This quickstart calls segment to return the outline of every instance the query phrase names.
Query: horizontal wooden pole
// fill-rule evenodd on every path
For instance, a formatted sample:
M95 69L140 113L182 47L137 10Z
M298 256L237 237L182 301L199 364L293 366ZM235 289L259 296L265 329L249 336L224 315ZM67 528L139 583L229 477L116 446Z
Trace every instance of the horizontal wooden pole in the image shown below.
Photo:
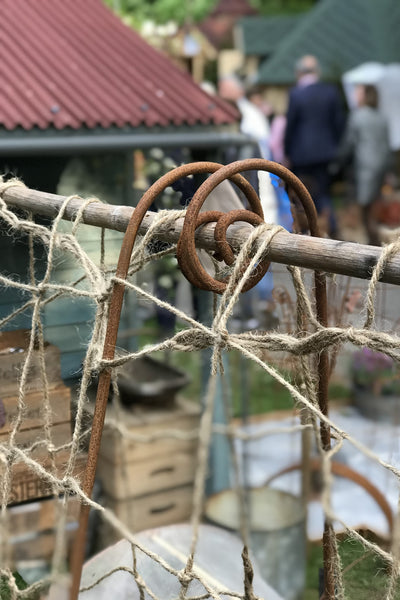
M272 262L291 265L364 279L370 278L373 269L382 252L381 248L354 243L293 234L284 231L277 234L272 241L267 255ZM35 214L51 218L56 217L66 197L34 190L19 186L14 186L7 189L2 196L8 206L28 210ZM124 232L135 208L94 202L87 205L83 213L82 222L90 225ZM226 240L235 248L240 248L246 240L252 227L242 222L229 227ZM213 235L215 224L209 224L200 228L196 234L196 247L214 251L216 247ZM381 280L387 283L400 285L400 256L396 256L388 262ZM174 225L169 225L160 231L159 238L173 243L178 241L182 229L183 219L178 219ZM78 198L71 199L64 213L63 219L72 221L85 201ZM140 230L141 235L147 232L157 213L148 212L143 221Z

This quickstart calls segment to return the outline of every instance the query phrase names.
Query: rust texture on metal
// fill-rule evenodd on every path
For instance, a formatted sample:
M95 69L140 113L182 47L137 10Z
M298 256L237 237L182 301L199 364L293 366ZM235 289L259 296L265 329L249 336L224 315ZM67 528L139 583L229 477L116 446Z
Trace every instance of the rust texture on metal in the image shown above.
M204 223L216 222L215 234L217 246L216 258L223 259L230 266L234 261L233 252L226 240L225 233L230 224L236 221L246 221L256 226L263 222L263 212L259 198L253 187L240 173L249 170L267 171L280 177L294 190L303 206L308 219L311 236L320 237L316 210L308 190L296 176L283 166L263 159L247 159L224 166L214 162L198 162L178 167L157 180L144 194L131 217L122 242L116 273L117 278L126 279L133 247L143 218L158 195L181 178L193 175L211 174L197 190L187 209L181 236L178 242L177 255L181 270L191 283L202 289L222 293L226 287L226 281L215 280L204 270L196 254L195 239L196 229ZM110 369L106 368L100 373L83 486L83 491L89 498L92 494L111 377ZM218 211L205 211L199 214L205 200L212 190L225 179L232 181L244 194L251 209L222 213ZM70 599L77 600L86 543L87 527L90 507L82 503L78 531L75 539L71 562L72 580ZM122 283L114 282L110 302L103 354L103 359L113 359L114 355L125 287ZM328 386L329 363L328 355L325 350L319 357L318 368L319 391L318 395L320 408L324 415L328 413ZM317 317L323 326L327 325L327 307L325 278L322 273L315 272L315 286ZM248 290L258 282L268 269L269 262L265 260L258 266L257 273L250 276L243 288ZM324 563L332 559L329 540L333 532L331 525L325 524ZM334 598L334 583L330 569L326 569L326 593L329 600ZM321 442L326 451L330 446L330 428L321 425Z

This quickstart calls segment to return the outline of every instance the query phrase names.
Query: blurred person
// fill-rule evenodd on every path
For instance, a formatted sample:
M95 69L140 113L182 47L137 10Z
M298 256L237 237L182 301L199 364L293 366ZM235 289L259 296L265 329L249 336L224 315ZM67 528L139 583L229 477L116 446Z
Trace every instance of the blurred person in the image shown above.
M237 107L241 115L240 126L240 131L246 135L254 139L257 146L258 153L255 152L251 144L242 148L238 159L256 157L269 158L269 136L270 132L269 123L267 118L259 106L250 100L247 96L243 85L239 78L232 74L221 79L219 83L219 95L224 99L233 102Z
M340 95L336 87L330 84L320 81L320 69L317 57L310 55L304 55L296 64L296 74L297 84L290 90L284 144L284 148L289 168L300 178L309 177L313 179L315 192L313 198L319 215L325 215L329 220L329 234L335 238L337 226L330 195L330 177L328 166L335 157L344 127L344 117Z
M270 131L269 121L264 111L268 110L258 89L252 88L246 93L242 83L236 76L232 75L221 79L219 86L219 93L221 97L235 103L241 115L240 130L245 134L254 139L256 143L242 146L235 158L230 155L230 160L236 160L248 158L261 158L270 159L269 139ZM279 224L291 231L292 221L290 210L290 203L283 185L275 175L262 171L251 171L244 174L259 194L266 222ZM277 325L274 311L275 307L272 297L273 277L270 269L264 277L253 289L242 296L240 304L241 312L241 319L246 328L253 329L260 324L254 317L254 310L261 313L263 325L267 328Z
M270 135L269 142L271 157L272 160L286 166L284 144L285 135L286 127L286 116L283 114L276 114L273 118L270 127Z
M270 125L274 116L274 112L272 107L267 101L263 95L261 87L256 86L252 86L247 92L246 96L249 101L256 106L257 106L267 119Z
M378 92L376 87L372 85L359 85L356 91L356 108L352 110L349 116L344 136L340 146L336 160L333 164L333 172L353 159L354 163L354 176L356 188L356 201L361 208L364 227L365 227L370 245L380 245L376 222L373 213L374 203L379 197L385 175L388 170L391 156L387 121L378 109Z

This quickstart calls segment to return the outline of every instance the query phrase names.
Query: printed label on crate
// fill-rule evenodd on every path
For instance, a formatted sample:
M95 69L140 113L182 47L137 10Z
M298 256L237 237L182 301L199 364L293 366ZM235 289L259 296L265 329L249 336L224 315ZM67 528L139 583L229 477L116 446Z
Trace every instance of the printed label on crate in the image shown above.
M52 492L51 485L46 481L41 480L37 477L33 476L30 478L25 478L12 481L11 494L10 493L9 503L12 504L43 497L50 495Z

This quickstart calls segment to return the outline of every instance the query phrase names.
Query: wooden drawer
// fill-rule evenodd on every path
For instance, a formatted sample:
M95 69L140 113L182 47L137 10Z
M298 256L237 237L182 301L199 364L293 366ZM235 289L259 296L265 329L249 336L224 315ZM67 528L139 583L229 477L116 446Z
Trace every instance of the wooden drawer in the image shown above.
M186 522L190 519L192 509L193 485L187 485L176 488L140 497L122 501L118 501L108 497L104 498L104 505L112 510L121 521L134 533L141 531L175 523ZM101 527L101 544L103 547L116 541L122 537L107 523L103 523Z
M103 489L110 497L120 500L144 495L193 482L196 468L196 453L169 452L167 455L154 457L148 460L144 460L131 463L126 462L116 465L100 456L97 472L97 477L102 483Z

